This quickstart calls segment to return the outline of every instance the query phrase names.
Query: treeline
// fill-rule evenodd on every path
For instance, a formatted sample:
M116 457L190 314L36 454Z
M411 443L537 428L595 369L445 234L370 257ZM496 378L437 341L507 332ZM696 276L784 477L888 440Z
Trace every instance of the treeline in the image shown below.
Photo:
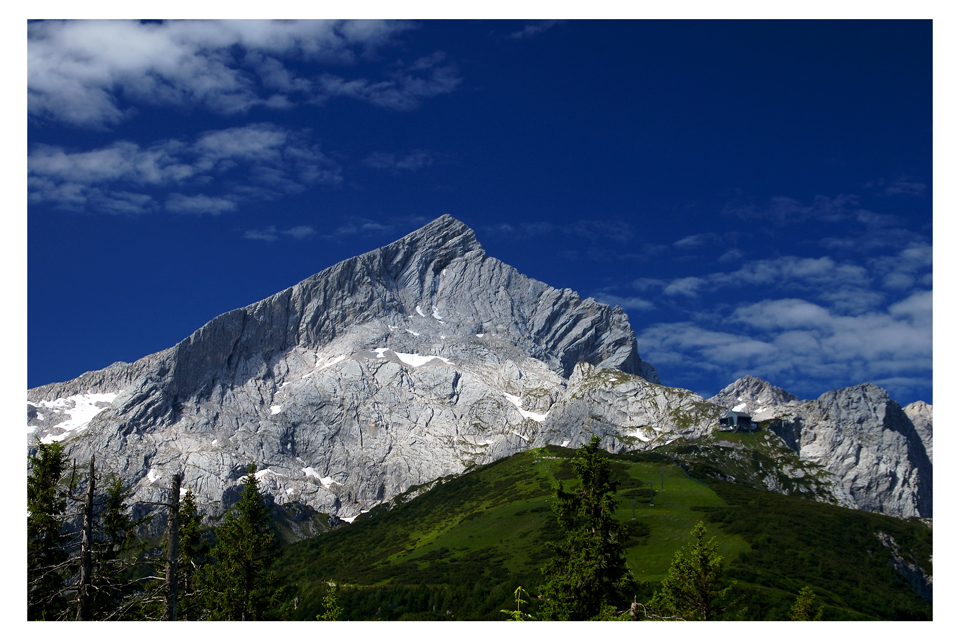
M294 587L280 588L273 568L280 549L270 522L270 513L257 482L255 465L249 467L238 502L227 511L222 523L211 531L203 527L194 495L189 488L181 490L181 475L172 477L166 502L131 502L131 490L113 473L101 478L93 457L82 473L69 461L60 443L38 444L28 479L28 574L27 595L29 620L249 620L284 619L298 603ZM139 535L152 518L166 515L167 527L162 540L147 540ZM336 611L336 599L327 598L332 611ZM148 512L146 516L134 517L134 505L137 512Z
M626 564L625 547L635 533L615 518L617 482L595 436L575 453L571 462L574 480L569 490L560 482L552 510L559 529L544 543L539 579L527 574L532 592L498 583L493 589L463 574L457 585L427 584L426 575L418 575L420 585L341 589L328 582L301 595L298 585L279 581L276 570L281 548L270 521L270 513L256 477L256 466L249 466L238 501L228 509L220 525L205 530L191 489L181 489L181 476L172 477L166 502L136 503L146 515L134 518L129 489L115 475L98 476L94 458L83 473L69 463L60 444L39 444L28 476L28 620L279 620L305 617L307 610L296 611L303 596L322 603L319 612L313 607L308 616L322 620L375 618L384 619L443 619L475 609L476 617L487 617L492 604L508 599L511 609L498 609L504 620L709 620L742 619L748 615L742 593L728 575L714 539L706 540L702 522L693 527L691 541L676 553L666 578L657 585L638 582ZM789 616L797 620L822 618L823 608L810 587L802 588ZM152 517L166 515L167 529L161 540L143 540L138 534Z

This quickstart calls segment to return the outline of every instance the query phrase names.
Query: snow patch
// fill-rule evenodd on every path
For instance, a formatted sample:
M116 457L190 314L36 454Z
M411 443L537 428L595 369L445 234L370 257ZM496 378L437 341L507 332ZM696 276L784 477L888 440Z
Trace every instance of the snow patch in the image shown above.
M103 403L112 404L119 393L103 393L97 394L90 393L71 396L51 401L42 401L36 406L59 410L68 415L68 419L54 426L64 431L58 435L49 434L39 440L44 444L49 444L63 440L69 436L72 432L84 429L94 417L108 407L96 406Z
M522 401L520 397L504 392L504 396L513 404L514 404L520 413L524 418L528 418L541 423L545 420L548 414L541 414L528 411L522 409Z
M482 333L479 333L481 334L475 334L477 338L484 338L482 337L486 334Z
M417 354L394 353L403 363L404 363L414 367L420 367L434 360L439 360L451 366L452 362L445 358L438 356L424 356Z
M421 309L419 305L417 305L415 310L421 317L425 317L425 315L423 311Z
M561 444L560 446L563 447L567 447L570 443L572 441L568 440L564 440Z
M349 517L345 517L340 519L350 524L352 524L356 518L358 516L353 516ZM361 510L360 514L368 513L370 511L368 510Z
M259 481L263 479L267 474L271 474L275 475L279 477L284 477L283 475L276 472L270 469L265 469L258 471L254 474L256 479Z
M270 407L271 415L275 415L281 412L283 406L279 405L273 405Z
M211 444L213 445L211 446L216 446L218 442L218 440L216 439L214 439Z
M420 333L413 331L409 329L406 329L404 330L411 334L418 337L420 336Z
M148 472L147 478L151 484L152 484L162 477L158 472L151 468Z
M747 404L747 403L744 402L735 406L732 410L732 411L737 412L741 412L746 408ZM739 397L738 400L740 399Z
M346 355L341 355L328 362L322 365L318 361L317 365L321 371L322 370L339 363L346 359Z

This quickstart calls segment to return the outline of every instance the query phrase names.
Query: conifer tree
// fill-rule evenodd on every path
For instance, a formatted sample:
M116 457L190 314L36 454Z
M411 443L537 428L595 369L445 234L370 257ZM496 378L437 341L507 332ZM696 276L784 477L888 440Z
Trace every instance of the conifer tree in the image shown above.
M143 544L134 531L143 522L133 518L127 501L133 490L124 486L121 478L111 473L106 480L106 493L95 536L93 559L94 565L92 581L91 615L93 619L125 619L128 607L133 604L140 587L130 574L137 561L137 553L143 550Z
M822 620L824 610L822 605L817 607L818 602L814 590L809 586L804 586L799 593L790 613L790 620L797 621L818 621Z
M199 578L201 570L207 561L209 546L201 531L201 518L193 492L188 489L179 506L179 546L177 619L182 620L199 620L202 614L202 604L200 600L200 591Z
M704 542L706 530L702 522L698 522L691 533L695 540L677 551L667 575L650 603L650 607L658 616L679 618L685 620L716 620L734 605L726 599L733 585L723 578L723 559L719 552L719 546L713 538Z
M48 444L39 443L36 454L32 459L32 469L27 481L28 497L27 541L28 579L28 620L55 620L66 609L67 603L62 592L65 578L64 564L68 558L62 528L66 518L66 493L60 484L66 465L64 450L59 442Z
M208 567L203 579L204 597L210 618L216 620L262 620L275 595L276 580L270 570L274 557L274 534L271 529L269 513L256 477L256 464L251 464L245 477L239 501L227 511L224 521L216 530L216 544L211 553L213 564Z
M627 566L623 544L627 536L625 527L614 517L617 503L613 496L618 484L612 480L609 466L599 449L600 439L595 434L588 445L581 446L574 458L572 465L580 485L568 493L561 484L557 489L557 499L552 509L567 537L560 543L548 543L556 555L542 571L547 581L540 591L544 601L539 613L544 619L561 620L586 620L603 616L612 608L622 608L628 604L635 582Z

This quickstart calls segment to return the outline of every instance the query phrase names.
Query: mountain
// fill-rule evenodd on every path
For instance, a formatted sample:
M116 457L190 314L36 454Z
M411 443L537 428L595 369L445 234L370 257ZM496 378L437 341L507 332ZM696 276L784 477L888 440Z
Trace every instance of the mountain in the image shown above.
M248 465L255 462L262 488L278 508L307 517L311 510L348 520L417 486L533 448L552 444L574 448L596 433L609 453L649 450L675 441L708 437L725 409L741 405L772 423L770 428L832 484L831 501L900 516L932 516L930 461L918 433L927 423L932 447L932 412L914 411L918 426L877 387L833 392L810 404L755 378L743 378L708 402L693 392L661 385L655 367L639 358L634 333L623 310L533 280L484 252L471 228L447 215L388 245L342 262L260 302L222 314L173 347L131 363L118 363L68 381L27 390L28 449L41 442L62 441L71 457L83 461L95 454L100 465L134 488L134 499L156 501L178 470L207 514L218 515L235 500Z
M825 393L814 401L804 401L764 381L748 376L731 384L710 400L731 409L751 413L755 420L769 420L769 427L804 461L813 463L829 473L826 481L833 501L844 506L903 517L932 517L932 407L924 403L914 403L903 409L881 388L868 383Z
M296 502L347 519L413 486L528 448L534 442L579 443L590 436L577 421L606 388L625 383L624 414L643 396L679 395L659 387L655 368L638 357L634 333L622 311L526 277L483 251L471 229L446 215L392 244L337 264L265 300L218 316L179 344L130 364L119 363L69 381L28 390L28 440L62 440L71 456L84 460L92 455L135 487L138 497L154 496L179 469L206 509L214 513L233 500L248 464L255 461L264 487L277 504ZM611 447L616 437L647 438L643 433L605 423Z

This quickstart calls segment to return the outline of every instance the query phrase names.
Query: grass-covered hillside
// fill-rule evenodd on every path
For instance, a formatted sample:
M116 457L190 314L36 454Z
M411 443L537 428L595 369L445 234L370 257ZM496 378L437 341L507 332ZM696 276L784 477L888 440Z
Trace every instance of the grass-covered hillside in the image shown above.
M574 483L570 462L575 451L555 446L528 451L412 491L363 515L351 524L286 547L278 568L285 581L300 587L296 618L313 620L322 610L321 601L329 581L341 585L340 599L344 619L417 619L504 620L503 609L514 609L513 590L522 585L533 597L526 610L536 616L540 569L552 554L546 543L562 537L551 510L557 482ZM711 480L719 474L703 460L685 470L668 454L649 452L610 457L612 469L620 481L618 518L629 528L628 565L641 584L636 597L643 603L664 577L677 549L690 541L689 532L698 521L704 521L709 535L716 537L749 619L785 619L801 587L811 585L825 606L824 619L864 619L931 618L932 610L890 565L891 554L876 535L881 531L897 540L901 554L909 553L931 573L932 532L923 524L859 512L741 485Z

